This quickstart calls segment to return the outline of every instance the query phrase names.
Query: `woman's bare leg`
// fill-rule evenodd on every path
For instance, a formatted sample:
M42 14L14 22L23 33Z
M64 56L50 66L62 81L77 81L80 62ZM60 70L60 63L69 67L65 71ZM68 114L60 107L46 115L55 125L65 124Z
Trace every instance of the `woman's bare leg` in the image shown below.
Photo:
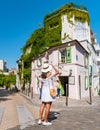
M42 105L41 103L39 114L40 120L42 120L43 116L42 118L44 110L46 104L43 102L42 101Z
M44 120L46 122L48 122L48 118L51 106L52 102L47 102L45 107L46 107Z

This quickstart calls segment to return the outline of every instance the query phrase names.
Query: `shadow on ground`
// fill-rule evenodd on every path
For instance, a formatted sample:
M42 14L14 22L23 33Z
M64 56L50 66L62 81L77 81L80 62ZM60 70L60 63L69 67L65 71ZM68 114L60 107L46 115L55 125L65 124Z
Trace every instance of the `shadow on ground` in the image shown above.
M16 93L11 90L4 89L0 89L0 102L7 101L8 100L12 100L7 96L11 95L14 95Z

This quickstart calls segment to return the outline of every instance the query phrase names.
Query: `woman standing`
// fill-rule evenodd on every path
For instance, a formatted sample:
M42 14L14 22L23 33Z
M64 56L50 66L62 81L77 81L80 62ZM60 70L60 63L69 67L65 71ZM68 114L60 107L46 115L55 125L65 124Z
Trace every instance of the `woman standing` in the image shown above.
M39 116L40 120L39 118L38 124L40 125L40 124L44 125L48 125L46 126L53 124L50 122L48 122L48 118L52 102L52 101L56 100L51 96L50 95L50 88L54 87L53 86L53 77L57 75L59 72L57 68L53 65L47 64L49 63L44 63L43 68L41 71L42 71L41 79L40 79L43 84L42 88L42 92L41 99L42 103L40 107ZM43 117L43 112L44 114L44 118ZM44 109L45 109L45 113L44 113ZM54 69L54 71L51 70ZM44 121L41 120L45 119L44 120Z

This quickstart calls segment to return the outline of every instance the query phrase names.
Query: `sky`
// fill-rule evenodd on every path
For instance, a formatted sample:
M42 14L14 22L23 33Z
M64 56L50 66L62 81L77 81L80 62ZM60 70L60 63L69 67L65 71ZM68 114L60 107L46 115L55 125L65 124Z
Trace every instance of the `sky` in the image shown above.
M34 31L35 30L39 28L39 24L41 23L41 27L43 24L44 16L47 14L52 12L64 5L68 3L73 2L78 5L84 5L88 10L90 18L90 26L94 34L96 35L97 41L100 45L100 15L99 11L100 1L88 0L0 0L0 59L1 59L7 62L7 67L10 68L15 68L16 66L16 62L21 55L22 53L21 49L26 43L26 42L31 35Z

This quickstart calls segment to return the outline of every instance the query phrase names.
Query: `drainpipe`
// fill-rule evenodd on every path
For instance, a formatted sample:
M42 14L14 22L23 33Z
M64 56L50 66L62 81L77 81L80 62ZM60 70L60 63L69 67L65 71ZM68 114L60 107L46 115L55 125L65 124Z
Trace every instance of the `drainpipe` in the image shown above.
M100 67L99 69L99 91L98 94L100 98Z

